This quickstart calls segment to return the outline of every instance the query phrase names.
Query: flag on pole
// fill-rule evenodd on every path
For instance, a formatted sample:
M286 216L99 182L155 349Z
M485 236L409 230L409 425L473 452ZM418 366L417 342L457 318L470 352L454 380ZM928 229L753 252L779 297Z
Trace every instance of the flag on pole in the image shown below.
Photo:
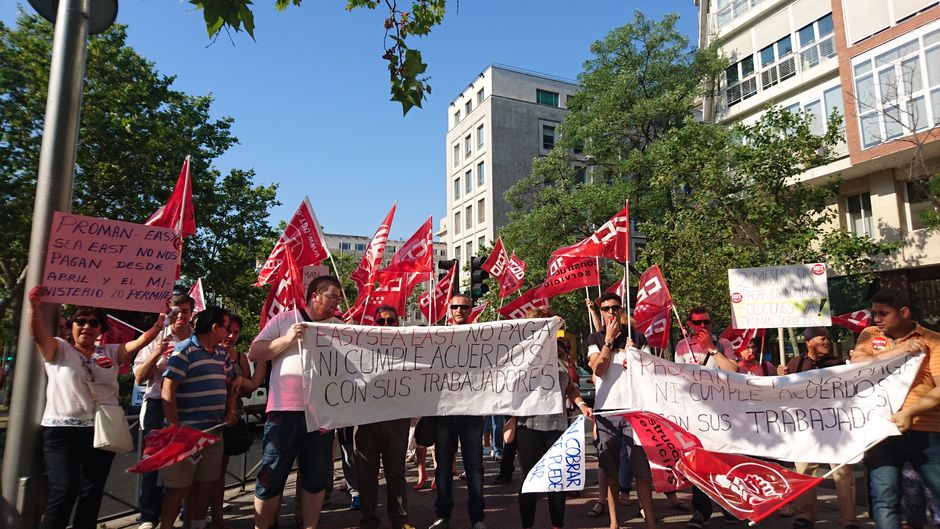
M639 445L643 446L649 460L655 491L662 493L675 491L690 487L692 483L676 470L676 464L685 452L696 447L701 448L702 444L698 438L677 424L655 413L643 411L632 411L624 414L631 424L634 438Z
M662 349L668 347L671 325L671 315L670 308L662 307L655 312L645 311L642 320L638 314L635 318L637 330L643 333L647 340L648 346Z
M361 293L369 287L373 286L375 274L382 261L384 255L391 226L397 206L397 201L392 207L381 224L377 229L372 239L366 249L357 268L349 277L357 285L357 290Z
M171 425L165 428L154 430L147 434L142 458L138 463L127 469L127 472L136 473L152 472L172 465L193 456L203 449L218 442L219 438L188 426L181 426Z
M359 294L354 304L341 318L345 321L360 321L364 325L374 325L374 318L375 312L380 306L387 305L394 307L399 315L405 314L406 298L404 294L407 283L406 275L392 274L387 274L383 272L378 272L375 277L379 283L375 288Z
M157 209L145 223L145 225L170 228L179 231L182 238L195 234L196 230L194 215L192 192L192 182L190 168L190 156L185 157L175 188L166 204Z
M282 263L285 251L289 247L297 266L318 265L330 256L320 225L316 217L309 199L305 197L295 214L288 223L262 268L255 286L261 286L275 283L279 278L277 274L283 273Z
M731 344L735 353L739 356L747 347L749 342L753 339L759 336L764 336L766 329L735 329L730 325L721 335L720 338L728 340Z
M605 293L613 293L619 297L617 298L624 299L624 288L625 282L622 277L618 282L613 284L605 290Z
M483 302L483 303L472 308L467 320L467 324L476 322L485 309L489 306L489 302Z
M537 309L546 309L550 307L548 298L539 297L540 287L536 287L525 292L512 302L498 310L500 314L508 319L521 319L525 318L530 310Z
M862 309L837 316L832 316L831 320L833 324L849 329L855 334L859 334L866 328L872 325L871 313L867 309Z
M286 247L280 264L285 270L276 272L279 279L275 285L271 287L260 317L260 327L263 328L268 320L272 318L284 310L301 309L305 307L305 295L303 291L303 277L298 268L291 251Z
M580 257L590 256L603 257L615 260L625 264L629 259L629 231L628 208L626 204L623 209L610 219L590 236L573 245L557 249L552 255L553 258L557 256Z
M521 493L571 491L584 489L586 478L585 449L585 415L579 415L562 435L544 454L526 476L522 485Z
M644 333L651 347L664 348L668 345L672 305L673 301L659 266L655 264L641 274L634 311L634 317L639 331ZM614 286L620 287L617 294L623 295L622 287L626 282L622 280Z
M195 314L205 310L206 306L203 287L201 278L197 278L196 282L193 285L188 292L190 296L194 301L193 314Z
M505 272L499 280L500 288L500 297L503 298L519 290L522 286L527 264L516 256L517 255L513 252L508 261Z
M599 286L600 276L598 270L597 261L593 256L583 257L573 257L553 254L549 262L546 278L540 287L538 296L542 298L548 298L559 295L588 286Z
M109 344L124 344L135 339L144 332L130 324L108 314L108 330L102 333L99 337L98 345L103 346ZM128 374L130 371L130 365L133 360L133 357L119 367L119 374Z
M455 261L454 265L448 271L442 280L435 285L432 299L432 291L424 292L418 299L419 308L423 314L431 324L435 324L447 314L448 305L452 296L452 288L454 275L459 263Z
M481 267L485 271L495 278L501 278L505 271L509 263L509 259L507 255L500 236L497 241L487 260Z
M389 266L380 271L384 273L434 273L433 256L432 232L433 226L432 220L430 216L425 223L409 238L394 256Z

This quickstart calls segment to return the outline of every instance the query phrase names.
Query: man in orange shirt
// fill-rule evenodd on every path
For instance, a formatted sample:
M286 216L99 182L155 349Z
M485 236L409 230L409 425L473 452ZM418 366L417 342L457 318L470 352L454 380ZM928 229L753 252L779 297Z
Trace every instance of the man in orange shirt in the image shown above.
M923 478L924 482L934 494L940 497L940 394L940 334L924 328L911 318L911 303L908 294L896 289L883 289L872 298L872 311L876 326L865 329L859 337L851 358L852 364L907 354L925 353L925 357L901 408L892 418L902 434L885 439L866 453L874 520L878 529L900 529L901 472L905 462L910 462Z

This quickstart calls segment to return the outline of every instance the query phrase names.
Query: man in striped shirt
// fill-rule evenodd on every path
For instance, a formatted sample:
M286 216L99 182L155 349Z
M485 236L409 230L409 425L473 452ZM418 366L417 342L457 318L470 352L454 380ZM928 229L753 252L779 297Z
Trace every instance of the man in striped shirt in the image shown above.
M215 350L228 335L229 314L219 307L211 307L197 314L194 335L188 339L178 343L167 363L162 391L164 413L167 424L184 425L205 431L224 422L229 427L237 421L235 402L237 391L228 383L235 373L226 355L221 355ZM209 490L222 471L223 446L221 440L217 443L201 451L196 461L188 459L161 470L159 477L166 490L162 507L161 527L172 527L179 512L182 499L187 496L187 509L192 515L191 529L204 529ZM193 486L193 494L186 495ZM221 439L221 430L217 434Z

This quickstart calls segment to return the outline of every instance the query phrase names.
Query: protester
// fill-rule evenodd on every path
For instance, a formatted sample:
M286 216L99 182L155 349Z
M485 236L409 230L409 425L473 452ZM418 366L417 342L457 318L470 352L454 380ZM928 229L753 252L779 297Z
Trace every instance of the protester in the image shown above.
M410 419L406 418L359 425L355 430L355 459L358 479L361 515L360 525L361 529L378 529L381 521L376 514L378 498L378 475L380 458L386 481L386 508L393 529L415 529L408 521L405 467L405 457ZM377 308L375 315L375 323L380 326L395 327L399 325L399 319L396 308L387 305Z
M209 307L197 315L193 337L178 343L167 362L162 391L165 420L168 425L187 426L204 431L223 425L232 426L237 420L235 400L237 396L236 389L230 383L236 372L226 357L217 353L216 349L229 335L230 318L226 310L218 307ZM183 499L187 497L186 514L191 521L189 529L204 529L210 492L222 469L224 442L220 441L200 451L198 462L185 460L160 470L159 481L165 489L161 518L161 528L171 528L178 515ZM221 430L215 430L215 435L221 436Z
M738 372L744 374L752 376L770 376L778 374L772 363L762 359L763 357L757 353L761 350L760 338L752 338L741 353L741 358L738 362Z
M267 413L263 438L263 454L255 489L255 525L257 529L269 529L279 509L285 484L294 461L299 456L299 488L301 492L302 519L305 527L312 529L317 527L322 507L327 476L332 463L333 431L307 431L304 409L303 373L299 342L304 334L304 326L301 322L343 323L333 315L342 297L341 284L333 276L320 276L311 281L306 294L306 309L284 310L268 322L249 348L249 360L260 363L272 360L268 390Z
M940 389L940 334L925 328L912 319L910 297L898 289L882 289L872 298L872 310L875 326L866 328L859 336L851 357L852 365L908 354L924 353L924 358L900 410L891 417L901 432L900 436L890 436L866 452L865 460L868 471L873 517L878 529L900 527L901 474L905 462L910 462L934 495L940 498Z
M784 375L817 369L832 367L844 364L843 360L831 355L831 338L828 330L822 327L808 327L804 331L805 352L790 359L785 366L777 366L777 375Z
M335 436L340 452L343 480L340 484L339 489L348 493L350 497L349 510L360 510L360 497L354 450L354 426L349 426L335 430ZM326 480L327 485L324 495L324 506L329 505L331 495L334 489L334 482L335 470L331 464L327 470Z
M518 444L518 451L523 474L527 475L539 460L568 428L568 419L565 410L555 414L532 416L514 416L505 425L507 441L515 440ZM570 346L567 341L558 338L556 342L558 350L559 389L563 396L578 408L589 419L592 415L592 410L581 397L579 390L568 375L568 357ZM524 493L520 491L518 497L521 521L524 529L534 528L536 507L540 493ZM548 493L548 498L550 517L553 528L558 529L564 526L565 504L565 493L561 491ZM529 312L527 318L539 318L550 317L549 313L537 309Z
M102 308L78 307L66 323L70 333L70 341L54 336L43 322L40 308L44 287L36 285L29 293L29 331L43 359L47 378L45 407L42 418L43 450L48 476L48 497L41 524L42 529L65 529L74 510L73 529L95 529L105 485L115 453L93 448L95 404L118 405L118 368L155 338L163 327L164 314L159 315L155 324L138 338L124 344L95 345L100 335L108 329L107 314Z
M485 503L483 493L482 436L483 417L461 415L440 417L436 421L436 431L435 454L438 462L435 471L435 482L438 488L435 507L436 519L429 529L450 529L450 519L454 504L453 497L453 476L452 472L459 438L468 487L468 511L472 529L486 529L484 518ZM470 297L462 294L453 295L450 304L450 315L454 325L462 325L467 324L472 304Z
M592 333L588 339L589 365L602 385L615 383L607 374L613 362L622 363L626 360L626 348L635 346L642 347L646 346L645 336L624 324L626 318L622 313L622 305L618 296L612 293L605 293L596 301L604 319L604 331ZM623 436L632 437L632 431L627 420L621 416L610 417L596 416L595 420L598 432L598 462L606 477L607 505L611 529L619 528L617 507L620 489L618 478ZM646 455L642 446L632 446L630 464L636 482L638 499L644 514L647 528L652 528L656 526L652 501L652 476ZM632 333L632 340L627 336Z
M191 337L192 332L190 324L194 303L193 299L186 293L175 293L168 301L169 310L167 319L168 327L161 331L159 340L150 343L134 360L133 369L136 384L147 387L140 413L143 439L152 431L164 427L164 417L161 393L163 381L163 372L166 368L168 358L178 343ZM157 483L158 472L141 473L138 494L138 506L140 513L140 524L138 529L153 529L159 523L164 491ZM145 444L141 442L140 452L142 455Z

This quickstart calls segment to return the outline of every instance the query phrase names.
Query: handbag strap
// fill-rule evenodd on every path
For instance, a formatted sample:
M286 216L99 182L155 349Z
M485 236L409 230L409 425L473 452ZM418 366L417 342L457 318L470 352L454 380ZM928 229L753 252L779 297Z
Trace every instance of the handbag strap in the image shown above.
M91 359L103 349L101 346L96 346L91 358L86 360L83 354L72 346L80 357L83 365L88 371L91 376L90 379L86 380L93 402L95 409L100 405L97 398L93 383L94 376L92 368L89 364L94 363Z

